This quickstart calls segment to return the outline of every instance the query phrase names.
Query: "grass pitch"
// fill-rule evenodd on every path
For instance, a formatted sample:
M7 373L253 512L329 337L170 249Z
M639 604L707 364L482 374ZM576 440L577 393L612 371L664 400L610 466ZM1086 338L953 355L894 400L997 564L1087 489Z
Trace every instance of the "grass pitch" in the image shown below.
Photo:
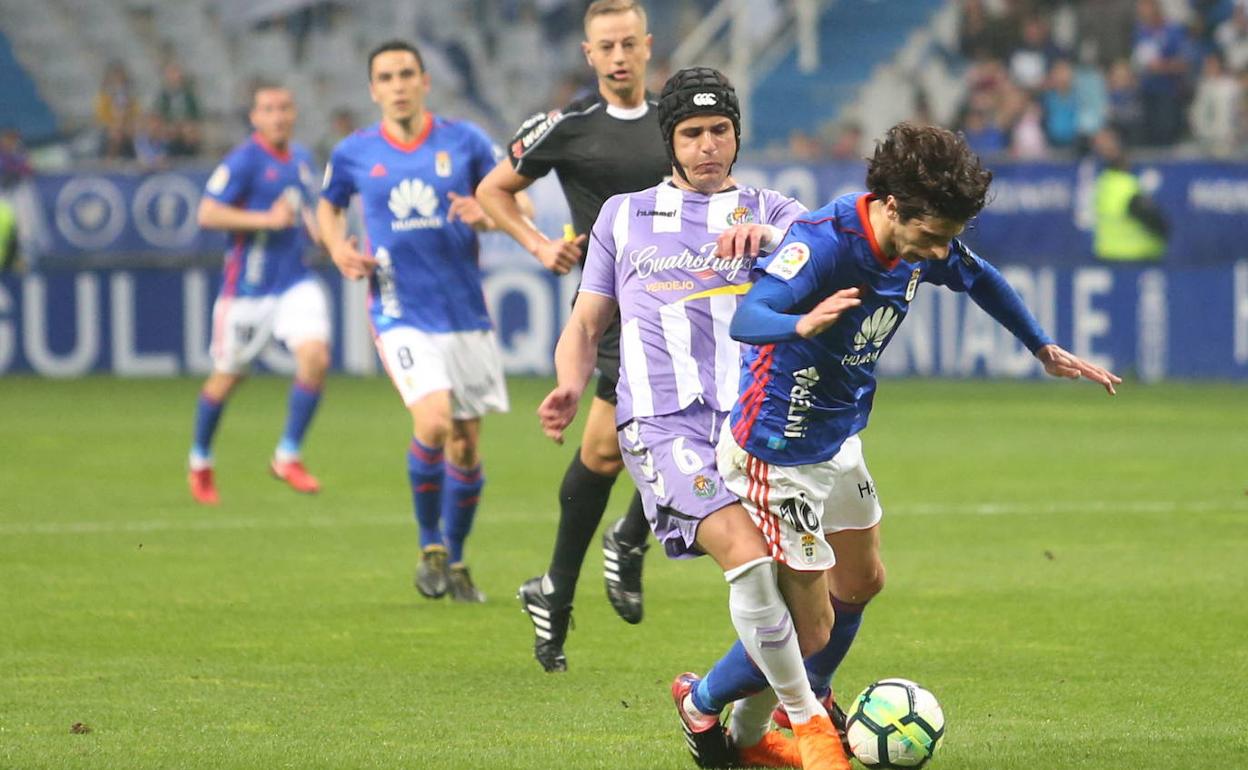
M512 380L513 414L488 418L483 434L488 485L467 556L489 603L468 607L421 600L410 584L417 549L404 468L409 422L387 381L332 379L305 454L326 491L301 498L267 477L266 460L284 419L285 381L257 378L227 408L217 444L220 508L196 508L185 489L184 467L197 381L0 379L0 768L691 768L668 697L668 682L681 670L704 671L733 639L722 578L709 560L674 563L652 550L646 565L646 620L634 627L615 619L603 596L600 552L590 550L577 599L567 675L547 675L532 661L530 626L512 595L521 581L545 568L555 528L554 491L571 452L541 437L533 412L549 381ZM949 720L946 743L930 767L967 769L1245 767L1248 763L1248 643L1248 513L1244 389L1227 385L1126 385L1114 400L1089 384L885 381L863 443L885 508L884 552L889 578L835 684L845 700L875 678L905 675L934 690ZM619 484L608 517L620 515L632 487Z

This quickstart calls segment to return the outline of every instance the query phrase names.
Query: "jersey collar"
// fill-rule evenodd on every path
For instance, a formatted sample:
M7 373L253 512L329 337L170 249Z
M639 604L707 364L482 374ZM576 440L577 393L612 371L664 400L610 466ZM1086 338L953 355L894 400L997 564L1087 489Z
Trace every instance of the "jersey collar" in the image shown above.
M290 147L289 143L285 150L280 150L276 147L268 142L257 132L253 132L252 139L262 150L276 159L284 163L291 159Z
M869 203L877 197L870 193L865 193L857 199L856 209L862 225L864 237L870 247L873 255L878 263L887 270L892 270L900 263L900 257L888 258L884 253L877 240L869 218Z
M433 123L433 116L427 110L424 114L423 125L420 131L414 139L406 143L402 142L387 131L384 121L379 123L380 134L386 142L396 149L409 153L419 148L427 139L432 129Z

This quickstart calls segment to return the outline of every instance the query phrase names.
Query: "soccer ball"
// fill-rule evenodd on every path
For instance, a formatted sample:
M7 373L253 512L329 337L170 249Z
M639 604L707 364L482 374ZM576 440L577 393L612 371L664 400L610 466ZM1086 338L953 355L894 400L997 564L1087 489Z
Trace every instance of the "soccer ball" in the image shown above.
M847 721L847 737L853 754L864 766L874 768L916 768L924 766L940 745L944 735L945 721L941 707L932 693L912 681L899 678L889 678L870 684L853 702Z

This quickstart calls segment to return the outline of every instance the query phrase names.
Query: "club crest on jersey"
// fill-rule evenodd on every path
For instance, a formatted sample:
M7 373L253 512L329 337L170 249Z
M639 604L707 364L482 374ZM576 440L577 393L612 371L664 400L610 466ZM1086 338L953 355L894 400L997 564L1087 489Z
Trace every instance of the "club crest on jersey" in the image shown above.
M753 213L748 207L740 206L733 209L727 216L727 224L730 226L752 223L754 219Z
M705 475L699 474L693 480L692 484L693 490L696 496L702 499L708 499L714 496L717 491L717 486L714 480Z
M441 227L443 223L442 217L436 215L438 204L437 194L433 187L418 179L405 179L391 189L388 205L395 218L391 223L392 231L403 231Z
M911 302L916 294L921 272L921 268L917 267L913 270L905 291L904 300L907 302Z
M449 153L445 151L437 151L435 158L435 172L437 176L445 178L451 176L452 171L451 158Z
M801 547L803 560L807 564L813 564L816 557L816 541L813 535L807 533L802 535L801 540Z
M803 242L795 241L785 246L772 260L766 269L767 273L786 280L792 280L798 273L809 261L811 254L809 246Z

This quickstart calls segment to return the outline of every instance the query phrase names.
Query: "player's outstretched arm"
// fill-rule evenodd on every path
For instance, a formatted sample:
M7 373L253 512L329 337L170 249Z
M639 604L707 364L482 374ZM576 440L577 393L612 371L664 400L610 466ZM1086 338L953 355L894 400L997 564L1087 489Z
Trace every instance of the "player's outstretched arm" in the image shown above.
M528 202L526 215L523 191L535 181L516 172L508 159L503 158L479 184L476 191L476 198L484 212L494 223L497 228L507 233L540 261L543 266L557 274L565 274L580 261L587 238L583 235L571 241L555 240L546 237L531 221L532 203Z
M205 195L201 200L197 213L199 227L206 229L230 231L261 231L286 229L294 226L297 220L297 214L283 195L279 196L267 211L251 211L223 203Z
M321 197L317 207L317 222L326 248L335 264L346 278L353 280L368 277L376 267L376 261L359 251L356 236L347 236L346 212Z
M1121 378L1101 367L1079 358L1055 344L1047 344L1037 350L1035 354L1044 366L1046 372L1052 376L1073 379L1083 378L1101 384L1111 396L1116 394L1115 385L1122 382Z
M537 411L544 433L557 443L563 444L563 432L576 416L581 396L594 368L598 344L604 330L614 314L616 305L614 298L583 291L578 295L572 314L559 339L555 353L557 385L543 401Z

